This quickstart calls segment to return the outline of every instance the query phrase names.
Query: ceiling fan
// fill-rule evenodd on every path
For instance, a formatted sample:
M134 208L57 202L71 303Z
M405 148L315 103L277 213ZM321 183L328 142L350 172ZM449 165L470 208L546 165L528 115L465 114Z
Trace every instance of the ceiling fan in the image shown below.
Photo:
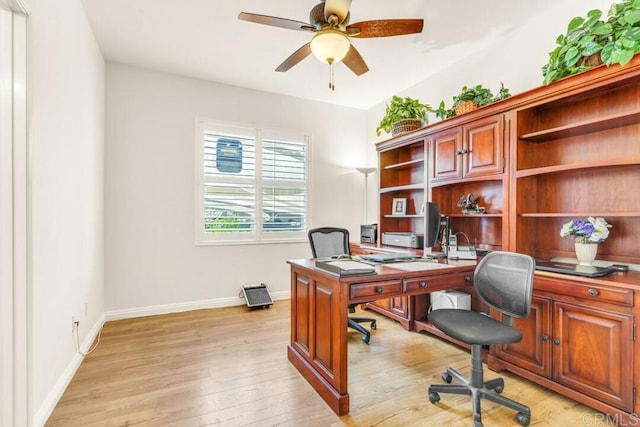
M283 72L288 70L313 53L317 59L330 65L330 79L329 88L334 90L333 77L333 64L341 61L358 76L366 73L369 69L362 57L350 41L350 37L361 38L375 38L420 33L423 27L423 19L388 19L364 21L349 25L351 0L322 0L310 10L309 23L271 16L242 12L237 16L241 20L283 28L315 33L311 41L302 46L277 67L276 71Z

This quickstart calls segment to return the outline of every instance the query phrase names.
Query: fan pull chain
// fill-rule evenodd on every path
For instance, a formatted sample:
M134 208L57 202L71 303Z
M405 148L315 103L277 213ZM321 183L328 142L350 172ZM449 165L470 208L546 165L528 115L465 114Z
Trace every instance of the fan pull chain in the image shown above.
M330 61L329 64L329 89L333 91L335 90L334 77L334 66L333 61Z

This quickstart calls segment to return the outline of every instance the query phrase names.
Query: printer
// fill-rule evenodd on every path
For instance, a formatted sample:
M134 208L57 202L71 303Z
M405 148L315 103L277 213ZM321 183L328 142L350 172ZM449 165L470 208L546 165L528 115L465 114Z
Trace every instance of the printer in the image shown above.
M369 243L373 244L377 243L377 224L373 224L369 225L360 225L360 243Z

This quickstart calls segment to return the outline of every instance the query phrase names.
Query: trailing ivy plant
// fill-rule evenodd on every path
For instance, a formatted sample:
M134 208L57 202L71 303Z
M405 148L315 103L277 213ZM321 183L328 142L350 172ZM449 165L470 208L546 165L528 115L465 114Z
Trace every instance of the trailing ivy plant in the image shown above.
M608 17L607 24L611 26L612 30L611 37L606 45L602 48L601 55L602 61L607 65L618 63L623 66L630 61L636 53L640 51L640 0L627 0L627 1L612 4L608 13Z
M601 10L595 9L588 12L586 18L580 17L574 17L569 23L566 34L558 36L555 49L549 53L549 61L542 69L545 85L564 77L587 70L601 63L611 65L617 63L625 66L640 49L640 0L626 0L620 3L614 3L610 8L605 22L601 19L603 14Z
M393 130L394 123L404 119L420 119L426 123L428 123L427 113L435 111L427 104L423 104L416 99L408 97L402 98L397 96L393 96L390 103L387 104L386 113L381 120L376 130L377 135L380 136L382 131L389 133Z
M442 100L439 105L439 106L435 111L435 116L443 120L450 118L455 116L455 110L452 108L447 109L444 100Z

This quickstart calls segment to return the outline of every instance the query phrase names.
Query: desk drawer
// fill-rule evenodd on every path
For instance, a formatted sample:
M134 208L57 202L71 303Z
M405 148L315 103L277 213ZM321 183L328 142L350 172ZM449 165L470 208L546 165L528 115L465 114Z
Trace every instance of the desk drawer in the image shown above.
M627 289L610 287L587 283L566 281L541 277L535 277L534 285L534 289L565 295L578 298L627 306L633 306L633 290Z
M399 280L392 280L386 281L364 283L355 283L350 286L350 301L372 301L385 298L389 296L399 296L402 292L402 282Z
M459 273L443 275L439 275L434 277L427 277L429 276L407 279L403 279L403 292L408 295L455 288L473 285L473 272L468 272L464 273Z

